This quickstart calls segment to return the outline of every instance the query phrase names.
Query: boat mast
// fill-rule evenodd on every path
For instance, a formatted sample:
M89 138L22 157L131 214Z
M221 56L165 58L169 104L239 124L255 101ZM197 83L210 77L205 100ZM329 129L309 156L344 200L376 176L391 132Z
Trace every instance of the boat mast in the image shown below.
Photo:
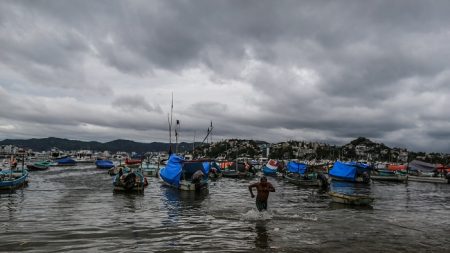
M173 93L172 91L171 108L170 114L168 114L168 118L169 132L169 158L172 153L172 144L171 140L172 132L172 127L173 119L172 121L173 109Z
M176 148L175 153L178 154L178 139L180 127L180 121L178 120L176 120L175 136L176 140Z

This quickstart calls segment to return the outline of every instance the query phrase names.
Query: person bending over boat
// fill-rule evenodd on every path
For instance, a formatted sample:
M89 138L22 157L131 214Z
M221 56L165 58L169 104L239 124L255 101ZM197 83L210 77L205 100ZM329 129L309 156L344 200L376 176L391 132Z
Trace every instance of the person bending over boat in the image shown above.
M275 192L275 189L271 183L267 182L267 178L265 176L261 177L260 182L252 184L249 186L249 190L252 198L256 197L253 193L252 188L256 187L257 191L256 202L256 206L259 211L267 210L267 202L269 195L270 192Z

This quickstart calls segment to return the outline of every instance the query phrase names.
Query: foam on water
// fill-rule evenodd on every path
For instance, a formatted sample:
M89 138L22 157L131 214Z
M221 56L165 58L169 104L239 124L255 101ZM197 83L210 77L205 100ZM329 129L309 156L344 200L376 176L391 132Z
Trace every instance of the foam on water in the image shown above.
M266 211L260 212L254 209L251 209L246 213L242 214L241 220L248 221L269 220L271 220L273 216L269 211Z

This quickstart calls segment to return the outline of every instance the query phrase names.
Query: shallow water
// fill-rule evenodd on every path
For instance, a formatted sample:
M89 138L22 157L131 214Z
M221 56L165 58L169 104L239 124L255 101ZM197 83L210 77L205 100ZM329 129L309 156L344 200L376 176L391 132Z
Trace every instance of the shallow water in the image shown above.
M165 251L229 251L330 252L347 252L351 251L370 252L447 252L450 241L450 185L412 182L405 184L374 182L369 186L352 186L332 185L335 190L343 189L369 193L376 199L372 207L352 207L332 203L326 194L311 188L301 188L284 182L280 179L269 178L277 190L269 197L269 211L262 214L258 213L247 187L254 180L240 180L224 178L210 183L209 192L200 194L181 192L161 185L158 178L149 178L150 185L143 195L113 194L112 189L112 180L106 171L96 169L92 166L78 166L69 168L53 167L46 171L30 172L30 182L28 187L11 194L0 194L0 252L28 251L33 252L138 252Z

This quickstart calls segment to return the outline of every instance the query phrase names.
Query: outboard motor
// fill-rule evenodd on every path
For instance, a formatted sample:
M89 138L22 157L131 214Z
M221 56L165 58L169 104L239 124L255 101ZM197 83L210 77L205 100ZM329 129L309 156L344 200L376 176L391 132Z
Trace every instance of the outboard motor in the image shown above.
M366 172L365 171L362 175L363 181L365 183L370 183L370 177L368 173Z
M329 185L329 183L328 178L324 175L326 174L324 174L320 172L319 174L318 172L317 178L320 180L321 184L321 188L324 189L328 189Z

